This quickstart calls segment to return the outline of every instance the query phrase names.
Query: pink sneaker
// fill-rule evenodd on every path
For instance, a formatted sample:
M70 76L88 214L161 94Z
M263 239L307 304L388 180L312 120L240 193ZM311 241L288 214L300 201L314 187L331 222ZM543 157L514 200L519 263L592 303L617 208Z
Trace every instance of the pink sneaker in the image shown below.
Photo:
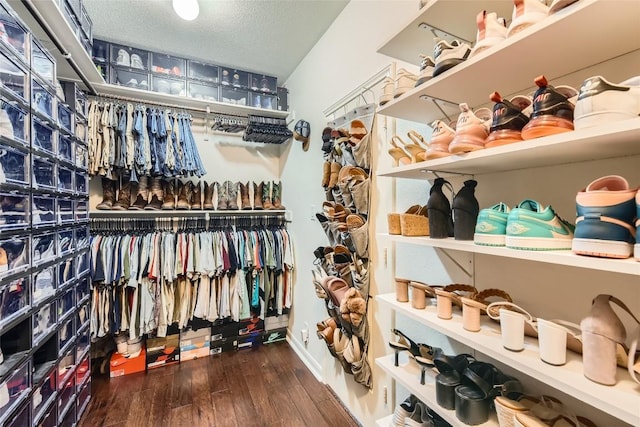
M455 135L455 131L441 120L436 120L431 125L433 132L426 151L426 158L427 160L440 158L450 156L449 146Z
M477 15L477 20L476 18L478 28L476 42L469 56L472 57L485 50L498 44L502 41L506 39L508 30L506 26L506 22L504 18L498 18L496 12L487 13L485 9Z
M492 116L492 112L487 108L481 108L473 112L466 103L459 104L461 112L458 118L455 136L449 147L449 151L455 154L475 151L484 148L484 140L488 137Z
M514 0L514 7L511 24L508 30L507 37L510 37L530 26L539 22L546 18L549 13L549 7L539 0Z

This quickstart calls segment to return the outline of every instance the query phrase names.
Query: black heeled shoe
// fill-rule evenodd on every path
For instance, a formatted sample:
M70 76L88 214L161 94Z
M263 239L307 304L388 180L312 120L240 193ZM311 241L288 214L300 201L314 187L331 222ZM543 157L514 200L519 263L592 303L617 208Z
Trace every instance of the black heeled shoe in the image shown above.
M431 238L445 238L454 236L454 227L450 202L443 192L442 188L446 183L453 193L451 184L443 178L437 178L434 182L430 190L430 196L428 200L427 205L429 224L429 233Z
M469 354L461 354L454 356L445 355L439 348L435 353L433 361L439 373L436 377L436 399L438 404L444 408L452 410L455 409L455 388L461 384L461 375L470 363L475 362L475 358Z
M396 329L392 329L392 333L400 338L396 341L390 341L389 346L394 349L395 355L394 366L399 366L399 353L402 351L408 351L411 357L423 368L422 379L422 384L424 384L424 372L427 368L434 367L432 359L435 352L434 348L426 344L416 343L400 331Z
M454 236L455 240L473 240L477 218L479 213L479 205L475 195L475 188L478 182L474 180L466 180L464 184L463 188L459 190L452 201L454 232Z

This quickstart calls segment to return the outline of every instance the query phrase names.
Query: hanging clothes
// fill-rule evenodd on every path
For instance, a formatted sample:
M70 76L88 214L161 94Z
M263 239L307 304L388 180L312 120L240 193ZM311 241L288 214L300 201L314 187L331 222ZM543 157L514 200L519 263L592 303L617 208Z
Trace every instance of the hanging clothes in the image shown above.
M91 313L91 335L96 338L112 333L128 333L132 339L144 334L154 333L158 336L166 336L168 326L177 323L179 328L184 328L195 317L212 322L222 319L241 320L256 315L264 319L268 315L280 315L291 308L292 300L293 249L292 240L286 228L281 226L192 231L158 231L141 234L115 233L101 234L93 230L91 244L91 275L94 295Z

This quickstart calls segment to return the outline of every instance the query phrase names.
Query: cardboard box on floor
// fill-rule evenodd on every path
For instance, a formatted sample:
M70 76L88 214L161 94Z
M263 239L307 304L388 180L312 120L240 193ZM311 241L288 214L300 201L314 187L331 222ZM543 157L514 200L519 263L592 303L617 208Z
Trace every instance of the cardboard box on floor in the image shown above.
M212 340L210 344L210 355L216 355L227 352L235 350L237 341L237 337L227 337L225 338L221 338L217 340Z
M139 355L134 358L127 358L118 353L113 353L110 362L110 377L113 378L121 376L146 371L146 351L144 345Z
M188 330L180 333L180 358L182 362L195 359L209 356L211 347L210 343L211 333L211 328L201 328L197 330Z
M147 348L147 354L146 361L147 369L151 369L172 364L177 364L180 360L179 333L174 335L169 335L163 338L148 338L146 346Z
M262 344L263 337L264 331L254 331L237 337L236 344L236 349L239 350L251 349L256 347Z
M265 318L265 331L269 331L288 327L289 319L289 314L284 314L279 316L269 316Z
M263 341L262 339L263 344L269 344L281 341L286 340L287 332L287 327L282 328L274 329L264 332L263 337Z
M223 338L232 338L247 334L254 331L260 331L264 330L265 326L264 320L263 320L256 316L248 319L244 319L237 322L228 322L218 325L213 325L211 328L211 342L217 341Z

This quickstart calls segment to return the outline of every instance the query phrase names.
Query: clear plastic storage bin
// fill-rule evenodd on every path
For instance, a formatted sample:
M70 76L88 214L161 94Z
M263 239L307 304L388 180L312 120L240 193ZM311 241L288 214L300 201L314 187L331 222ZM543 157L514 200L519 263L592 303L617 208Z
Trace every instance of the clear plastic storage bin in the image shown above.
M58 221L63 224L71 223L75 221L73 209L73 200L69 198L59 198L58 201Z
M9 415L30 391L30 361L27 361L21 366L0 385L0 390L6 390L7 394L4 395L5 403L0 409L0 420L7 421L6 415Z
M4 44L18 54L22 61L28 64L29 63L27 51L26 47L28 38L28 32L8 10L3 3L0 3L0 22L3 24L6 37L0 38Z
M32 198L32 223L34 227L45 226L55 224L56 220L56 198L48 195L38 195L34 194Z
M38 419L34 420L36 427L58 427L57 418L57 407L54 401L46 410L42 412L42 414Z
M249 92L250 98L250 104L252 107L265 109L272 110L278 110L278 100L276 95L270 95L263 93Z
M138 89L149 90L148 74L144 72L140 72L127 68L112 67L110 73L111 83L117 85Z
M36 305L45 299L54 295L56 291L57 274L56 270L56 266L49 266L33 273L32 280L32 292L33 304Z
M78 330L82 329L86 326L89 326L89 315L90 313L89 302L87 301L78 308L76 312L76 329Z
M90 228L86 226L82 226L74 230L76 246L77 250L81 250L89 247L90 243Z
M29 203L29 196L25 194L4 192L0 190L0 231L17 229L27 227L29 224L29 214L30 210Z
M30 182L29 169L29 155L27 152L8 146L0 147L0 162L7 183L29 186Z
M66 167L60 166L58 170L58 190L62 192L71 193L75 191L74 184L74 172Z
M258 92L273 94L277 94L277 78L264 75L254 74L250 74L249 79L249 89Z
M6 263L0 263L0 278L12 274L28 270L30 267L31 262L30 241L29 236L15 236L10 238L0 239L0 253L3 253L6 257Z
M58 268L58 284L60 290L68 286L74 280L75 268L74 258L70 257L61 263Z
M89 219L88 201L86 200L75 200L74 203L74 212L76 221L85 221Z
M39 42L34 38L32 38L31 65L32 70L44 80L54 87L56 84L56 79L55 60Z
M32 117L33 130L33 136L32 147L34 150L43 151L52 155L56 154L56 135L54 128L36 117Z
M55 231L50 231L41 234L37 234L32 237L32 263L35 267L56 259L58 252L58 245L57 236Z
M246 72L228 68L221 68L221 84L225 86L230 86L236 88L248 88L248 83L249 74Z
M90 328L85 328L80 330L78 335L77 342L77 359L81 359L90 346ZM87 370L83 370L78 372L78 378L79 384L85 380L84 376L87 374ZM79 368L83 366L85 362L88 368L88 354L87 357L87 361L80 362Z
M169 55L160 54L156 53L151 53L151 62L152 64L151 71L155 73L170 75L175 76L185 76L186 63L184 59L173 57Z
M62 384L71 376L72 372L75 367L76 357L75 359L76 354L75 349L69 348L59 354L65 354L60 359L58 363L58 378L57 382L60 390L62 388Z
M73 311L75 307L75 289L71 288L59 297L58 304L58 318L62 321L70 316Z
M78 277L89 271L89 252L85 252L82 254L78 255L76 259L77 275Z
M75 151L75 163L76 167L85 170L88 168L88 155L87 148L80 144L76 144Z
M56 114L55 96L49 88L34 78L32 78L32 85L31 89L32 97L32 108L33 108L40 113L55 121L56 119Z
M189 70L188 75L191 79L195 79L209 82L214 83L218 83L219 79L219 67L215 65L202 63L200 62L189 60L188 63Z
M3 326L25 313L29 310L31 306L30 291L29 287L30 283L28 276L16 279L0 286L0 295L3 302L0 308L0 326Z
M60 349L64 350L70 346L75 335L75 320L73 316L70 316L67 321L63 321L58 331L58 344ZM73 348L71 353L75 353L75 348Z
M89 296L91 292L90 283L90 277L85 278L80 280L76 287L76 303L79 304L83 301Z
M75 249L75 242L73 230L72 228L63 229L58 231L58 243L59 253L62 257L74 251Z
M227 87L221 87L221 101L225 103L239 105L248 105L248 91L244 90Z
M57 314L56 301L52 301L51 303L45 305L32 315L33 339L33 347L39 345L42 339L55 329L57 320L56 318Z
M168 78L163 76L157 76L153 75L152 78L152 91L160 93L182 96L186 94L185 88L186 85L184 80L180 80Z
M33 156L32 164L33 186L34 189L56 189L56 173L57 165L52 160L43 158L38 156Z
M118 66L141 70L142 71L149 69L149 53L144 50L116 44L111 44L111 63Z
M73 122L73 117L74 119L73 113L70 108L65 105L61 103L58 103L58 123L61 128L69 132L69 133L73 133L74 129Z
M34 421L38 421L37 416L44 412L43 410L47 405L57 389L57 373L55 364L53 364L47 373L35 384L36 379L34 376L34 391L32 397L32 402L34 418Z
M219 101L219 90L218 86L214 85L198 84L200 83L189 82L189 96L193 98L206 100L213 101Z
M77 121L76 120L75 127L75 135L81 142L85 142L86 143L87 130L87 126L85 122Z
M89 186L89 179L87 174L83 172L75 172L75 190L78 195L87 195Z
M59 134L58 143L58 154L60 159L69 163L74 164L74 143L72 139L66 135Z
M12 60L10 53L0 48L0 83L5 90L11 95L24 102L28 102L28 74L18 63Z
M23 109L17 106L16 103L12 104L0 99L1 106L0 113L0 136L17 142L28 147L30 144L30 129L31 125L30 120L30 115Z

